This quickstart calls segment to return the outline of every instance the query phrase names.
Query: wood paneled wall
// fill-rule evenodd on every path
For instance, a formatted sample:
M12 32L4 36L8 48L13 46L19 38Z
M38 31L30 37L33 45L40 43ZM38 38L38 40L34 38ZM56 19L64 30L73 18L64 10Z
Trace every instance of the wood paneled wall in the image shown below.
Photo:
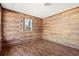
M1 51L1 3L0 5L0 53Z
M3 39L4 37L3 41L3 45L7 45L8 44L12 45L17 43L18 44L24 42L28 42L33 40L37 40L38 38L38 40L43 38L43 39L47 40L52 41L66 45L76 48L79 48L79 32L78 34L79 30L79 7L75 8L74 8L70 10L66 11L62 13L57 14L44 19L42 22L42 19L32 16L28 15L13 11L9 10L3 8L2 11L3 11L2 15L3 19L2 18L3 22L2 21L3 25ZM32 19L33 25L32 30L31 32L27 32L23 31L23 22L25 17L31 19ZM43 24L43 28L42 26ZM43 33L43 35L41 34ZM43 29L43 32L42 31Z
M59 43L69 46L76 48L79 48L79 7L75 8L74 8L70 10L68 10L64 12L54 15L44 19L43 22L43 39L56 42Z
M3 12L3 16L2 14L3 18L3 38L4 36L3 43L4 45L8 44L12 45L17 43L17 44L21 43L20 44L24 42L29 42L29 41L42 39L42 19L32 16L28 15L13 11L9 10L3 8L2 10ZM32 31L29 32L23 31L23 24L24 18L32 19Z

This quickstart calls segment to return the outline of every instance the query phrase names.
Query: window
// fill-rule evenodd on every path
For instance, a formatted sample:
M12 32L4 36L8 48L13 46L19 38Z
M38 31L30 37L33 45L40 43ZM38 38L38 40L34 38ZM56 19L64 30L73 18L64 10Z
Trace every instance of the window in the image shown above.
M32 20L30 19L25 18L24 23L24 31L26 31L27 32L32 31Z

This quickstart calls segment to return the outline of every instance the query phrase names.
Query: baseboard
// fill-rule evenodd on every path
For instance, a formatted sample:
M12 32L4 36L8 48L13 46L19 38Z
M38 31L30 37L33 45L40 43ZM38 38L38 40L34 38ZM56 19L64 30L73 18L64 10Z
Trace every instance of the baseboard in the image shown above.
M40 40L37 38L35 39L31 39L19 41L11 42L6 43L2 43L3 48L6 47L15 46L20 45L24 43L29 43L36 40Z
M65 42L58 41L58 42L50 40L47 40L48 41L57 43L63 45L67 46L72 48L79 49L79 45L72 44ZM47 39L43 39L45 40Z

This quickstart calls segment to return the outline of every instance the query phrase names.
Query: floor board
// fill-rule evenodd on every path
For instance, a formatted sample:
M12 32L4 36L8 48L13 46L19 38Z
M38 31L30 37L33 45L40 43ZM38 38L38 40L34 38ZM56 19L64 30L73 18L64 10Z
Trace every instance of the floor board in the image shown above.
M44 40L38 40L34 41L30 43L26 44L28 43L23 43L25 44L15 46L4 48L3 49L2 55L7 56L79 56L79 50L77 49L76 49L62 45L52 42L51 42Z

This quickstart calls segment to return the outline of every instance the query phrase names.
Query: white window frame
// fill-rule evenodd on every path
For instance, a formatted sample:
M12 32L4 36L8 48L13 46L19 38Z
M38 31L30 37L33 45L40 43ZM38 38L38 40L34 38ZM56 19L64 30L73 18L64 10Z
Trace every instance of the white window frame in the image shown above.
M32 19L24 18L24 23L23 21L24 26L23 24L24 32L31 32L32 30ZM27 31L26 28L26 26L31 26L30 27L31 29ZM28 25L29 23L26 22L31 22L30 25Z

